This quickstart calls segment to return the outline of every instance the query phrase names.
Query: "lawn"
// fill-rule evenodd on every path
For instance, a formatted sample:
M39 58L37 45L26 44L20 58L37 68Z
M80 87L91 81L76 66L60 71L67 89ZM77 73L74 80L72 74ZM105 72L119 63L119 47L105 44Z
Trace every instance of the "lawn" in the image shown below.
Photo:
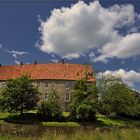
M109 126L136 126L140 127L140 120L132 120L132 119L117 117L119 118L108 117L101 115L97 115L97 121L101 121L104 125Z
M0 124L2 124L6 123L5 120L10 114L11 113L4 112L0 112Z
M45 126L60 126L73 127L79 127L81 125L79 123L75 122L42 122L42 125Z

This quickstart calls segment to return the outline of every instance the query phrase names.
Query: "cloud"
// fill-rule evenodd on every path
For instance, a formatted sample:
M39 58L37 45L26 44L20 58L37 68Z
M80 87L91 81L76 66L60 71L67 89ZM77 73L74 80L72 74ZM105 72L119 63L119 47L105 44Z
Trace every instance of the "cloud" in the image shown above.
M54 55L52 52L51 57L56 58L55 53Z
M17 51L13 50L8 52L11 53L15 60L13 61L17 64L20 64L20 61L18 60L17 59L18 56L29 54L28 52L22 51Z
M16 51L14 50L10 51L8 50L9 53L12 54L12 55L16 60L18 55L19 56L29 54L28 52L22 51Z
M28 52L24 51L11 50L5 49L0 43L0 49L1 49L5 52L10 54L14 57L14 61L17 65L18 64L20 63L21 62L17 60L18 58L18 56L29 54Z
M135 83L140 83L140 72L137 72L133 70L125 71L124 69L121 69L113 71L106 70L108 71L98 73L97 76L100 77L103 75L111 74L115 76L118 76L122 78L123 82L132 87L133 87Z
M0 49L2 49L2 45L0 43Z
M118 40L114 41L116 42L111 42L102 47L102 49L100 49L100 52L102 54L98 57L96 57L96 61L102 61L108 58L114 58L112 57L120 58L120 59L132 57L140 55L140 33L134 33L132 34L128 34L127 36L123 37Z
M19 62L16 58L14 61L16 64L20 64L20 60Z
M58 59L51 59L51 61L57 63L58 61Z
M140 46L137 44L140 44L140 33L136 33L137 31L136 25L134 29L135 20L140 16L136 13L135 13L133 5L114 5L108 8L102 7L98 0L87 4L82 1L80 1L70 7L63 7L60 9L56 9L52 10L49 18L45 22L39 18L39 22L41 22L39 29L41 35L40 40L41 40L39 48L44 52L49 53L53 53L63 58L71 59L75 58L79 58L80 56L84 56L84 54L89 54L90 59L95 62L100 61L107 62L109 58L113 58L115 57L121 59L135 56L140 55L140 51L133 50L135 49L140 50ZM127 34L123 35L120 31L126 29L127 29ZM90 56L91 51L96 52L94 56Z
M8 51L11 53L17 55L21 55L28 54L28 52L23 51L19 51L11 50L13 51Z

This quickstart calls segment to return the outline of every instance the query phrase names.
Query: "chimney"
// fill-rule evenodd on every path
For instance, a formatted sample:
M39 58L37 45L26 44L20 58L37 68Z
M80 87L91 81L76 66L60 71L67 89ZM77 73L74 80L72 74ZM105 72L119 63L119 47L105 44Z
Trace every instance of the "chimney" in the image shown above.
M23 65L23 61L21 61L20 63L21 67Z
M64 64L65 63L64 59L60 59L59 58L58 63L60 63Z
M61 63L64 64L65 63L63 58L62 60L61 58Z
M37 63L36 59L34 62L35 66Z

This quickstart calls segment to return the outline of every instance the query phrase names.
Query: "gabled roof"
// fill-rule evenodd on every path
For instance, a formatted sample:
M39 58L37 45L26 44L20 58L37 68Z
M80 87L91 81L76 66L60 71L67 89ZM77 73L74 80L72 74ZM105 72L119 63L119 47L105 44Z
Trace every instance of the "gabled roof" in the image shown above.
M85 77L86 73L91 73L89 74L93 75L93 70L91 66L91 65L73 64L63 63L65 64L59 63L51 63L49 64L30 64L16 65L4 66L0 66L0 81L4 81L10 79L14 79L23 75L28 75L34 80L70 80L79 80L84 77ZM95 82L95 78L91 76L90 77L88 80L89 81Z

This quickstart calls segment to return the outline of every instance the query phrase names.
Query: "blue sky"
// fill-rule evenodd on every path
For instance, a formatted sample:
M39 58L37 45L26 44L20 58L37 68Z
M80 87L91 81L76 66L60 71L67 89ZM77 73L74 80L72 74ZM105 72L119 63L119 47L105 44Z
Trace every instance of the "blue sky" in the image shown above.
M0 1L0 62L2 65L17 64L21 61L25 63L33 63L34 59L41 63L54 63L63 57L67 63L90 63L99 74L109 73L120 75L125 83L140 91L140 7L140 0L129 0L125 1L117 0L108 0L92 1L88 0L79 2L75 0L47 0L45 1L18 1L10 1Z

